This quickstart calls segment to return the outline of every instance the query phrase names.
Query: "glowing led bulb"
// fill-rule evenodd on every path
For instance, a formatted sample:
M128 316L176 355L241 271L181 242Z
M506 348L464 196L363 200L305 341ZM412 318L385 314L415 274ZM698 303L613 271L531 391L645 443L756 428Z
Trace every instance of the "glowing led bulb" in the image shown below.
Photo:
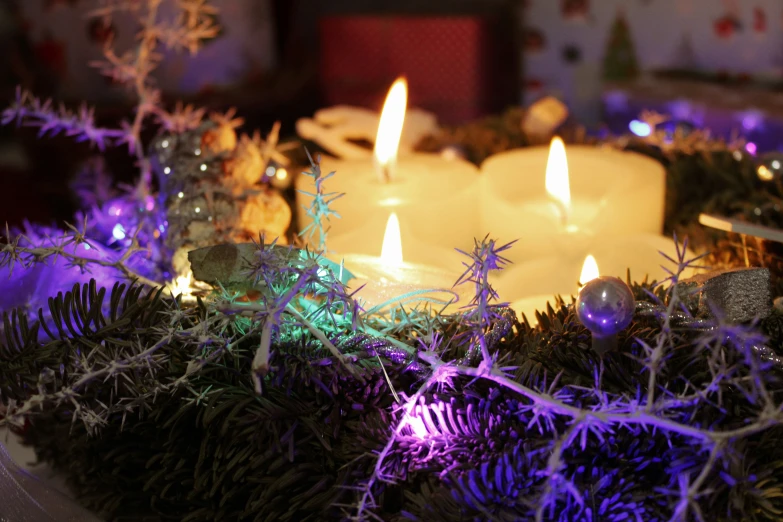
M119 223L117 223L113 228L112 233L113 237L118 240L123 240L126 236L125 230L123 226Z

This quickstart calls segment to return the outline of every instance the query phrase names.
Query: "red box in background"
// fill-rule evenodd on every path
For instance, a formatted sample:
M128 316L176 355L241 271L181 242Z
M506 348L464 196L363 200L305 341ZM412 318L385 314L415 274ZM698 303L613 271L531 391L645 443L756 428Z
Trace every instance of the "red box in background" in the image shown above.
M379 109L392 82L399 76L406 76L409 86L409 105L429 110L437 114L442 123L459 123L501 110L510 104L518 104L519 64L508 62L515 45L513 35L497 30L497 24L492 18L477 16L342 15L322 17L319 22L320 44L320 82L325 104L347 104Z

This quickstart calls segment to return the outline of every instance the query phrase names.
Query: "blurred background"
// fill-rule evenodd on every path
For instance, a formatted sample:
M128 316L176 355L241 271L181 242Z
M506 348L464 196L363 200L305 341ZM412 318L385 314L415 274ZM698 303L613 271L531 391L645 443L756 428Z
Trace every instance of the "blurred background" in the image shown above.
M783 4L778 0L328 0L213 0L223 32L197 55L171 54L155 74L168 104L181 101L222 111L234 106L245 121L243 130L267 132L275 120L282 122L282 136L294 136L294 122L322 107L345 104L379 108L391 82L402 73L408 77L412 105L435 112L443 124L458 124L552 95L568 104L572 118L593 130L645 133L636 118L643 108L666 113L687 125L706 126L722 137L740 133L749 139L749 153L783 149ZM98 122L111 124L128 117L135 103L128 93L90 67L110 37L119 48L132 48L136 29L133 20L117 20L108 28L87 18L86 13L100 3L94 0L0 0L0 101L11 104L17 84L76 108L82 101L95 106ZM35 130L0 126L0 222L19 224L24 218L43 223L70 219L76 207L72 189L76 173L91 151L67 138L37 139ZM137 172L121 148L106 155L114 176L129 183Z

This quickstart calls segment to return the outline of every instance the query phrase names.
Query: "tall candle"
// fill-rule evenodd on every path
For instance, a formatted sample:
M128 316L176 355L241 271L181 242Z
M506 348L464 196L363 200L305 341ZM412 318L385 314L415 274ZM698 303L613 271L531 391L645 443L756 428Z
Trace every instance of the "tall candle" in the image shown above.
M506 152L488 158L482 166L483 199L482 222L485 231L502 240L520 239L518 246L509 253L510 259L517 262L547 255L561 254L575 248L583 250L606 237L644 233L660 233L663 222L665 183L665 171L658 162L635 153L584 146L568 146L567 153L557 137L550 147L533 147Z
M483 235L479 221L480 181L477 167L465 161L428 154L413 154L397 159L396 152L404 119L406 90L403 82L398 81L391 89L382 114L373 158L348 160L340 160L324 157L320 165L323 172L336 171L335 175L325 182L325 191L346 194L330 206L342 217L330 221L330 235L339 236L363 227L376 237L382 235L389 212L395 211L404 227L403 243L414 239L449 249L456 247L469 248L474 238ZM312 179L301 174L296 180L297 196L297 215L301 231L311 222L305 211L313 199L302 192L312 192Z

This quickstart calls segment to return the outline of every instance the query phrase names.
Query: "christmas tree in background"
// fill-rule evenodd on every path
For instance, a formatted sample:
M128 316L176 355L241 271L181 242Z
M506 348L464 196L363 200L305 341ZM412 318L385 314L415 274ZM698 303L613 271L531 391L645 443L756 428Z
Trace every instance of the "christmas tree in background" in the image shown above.
M698 67L698 60L693 45L691 35L687 33L683 34L679 43L674 52L672 67L677 70L684 71L695 71Z
M623 12L619 11L610 31L609 39L604 59L604 79L610 81L618 81L632 79L638 74L638 66L635 51L634 44L631 38L630 29Z

